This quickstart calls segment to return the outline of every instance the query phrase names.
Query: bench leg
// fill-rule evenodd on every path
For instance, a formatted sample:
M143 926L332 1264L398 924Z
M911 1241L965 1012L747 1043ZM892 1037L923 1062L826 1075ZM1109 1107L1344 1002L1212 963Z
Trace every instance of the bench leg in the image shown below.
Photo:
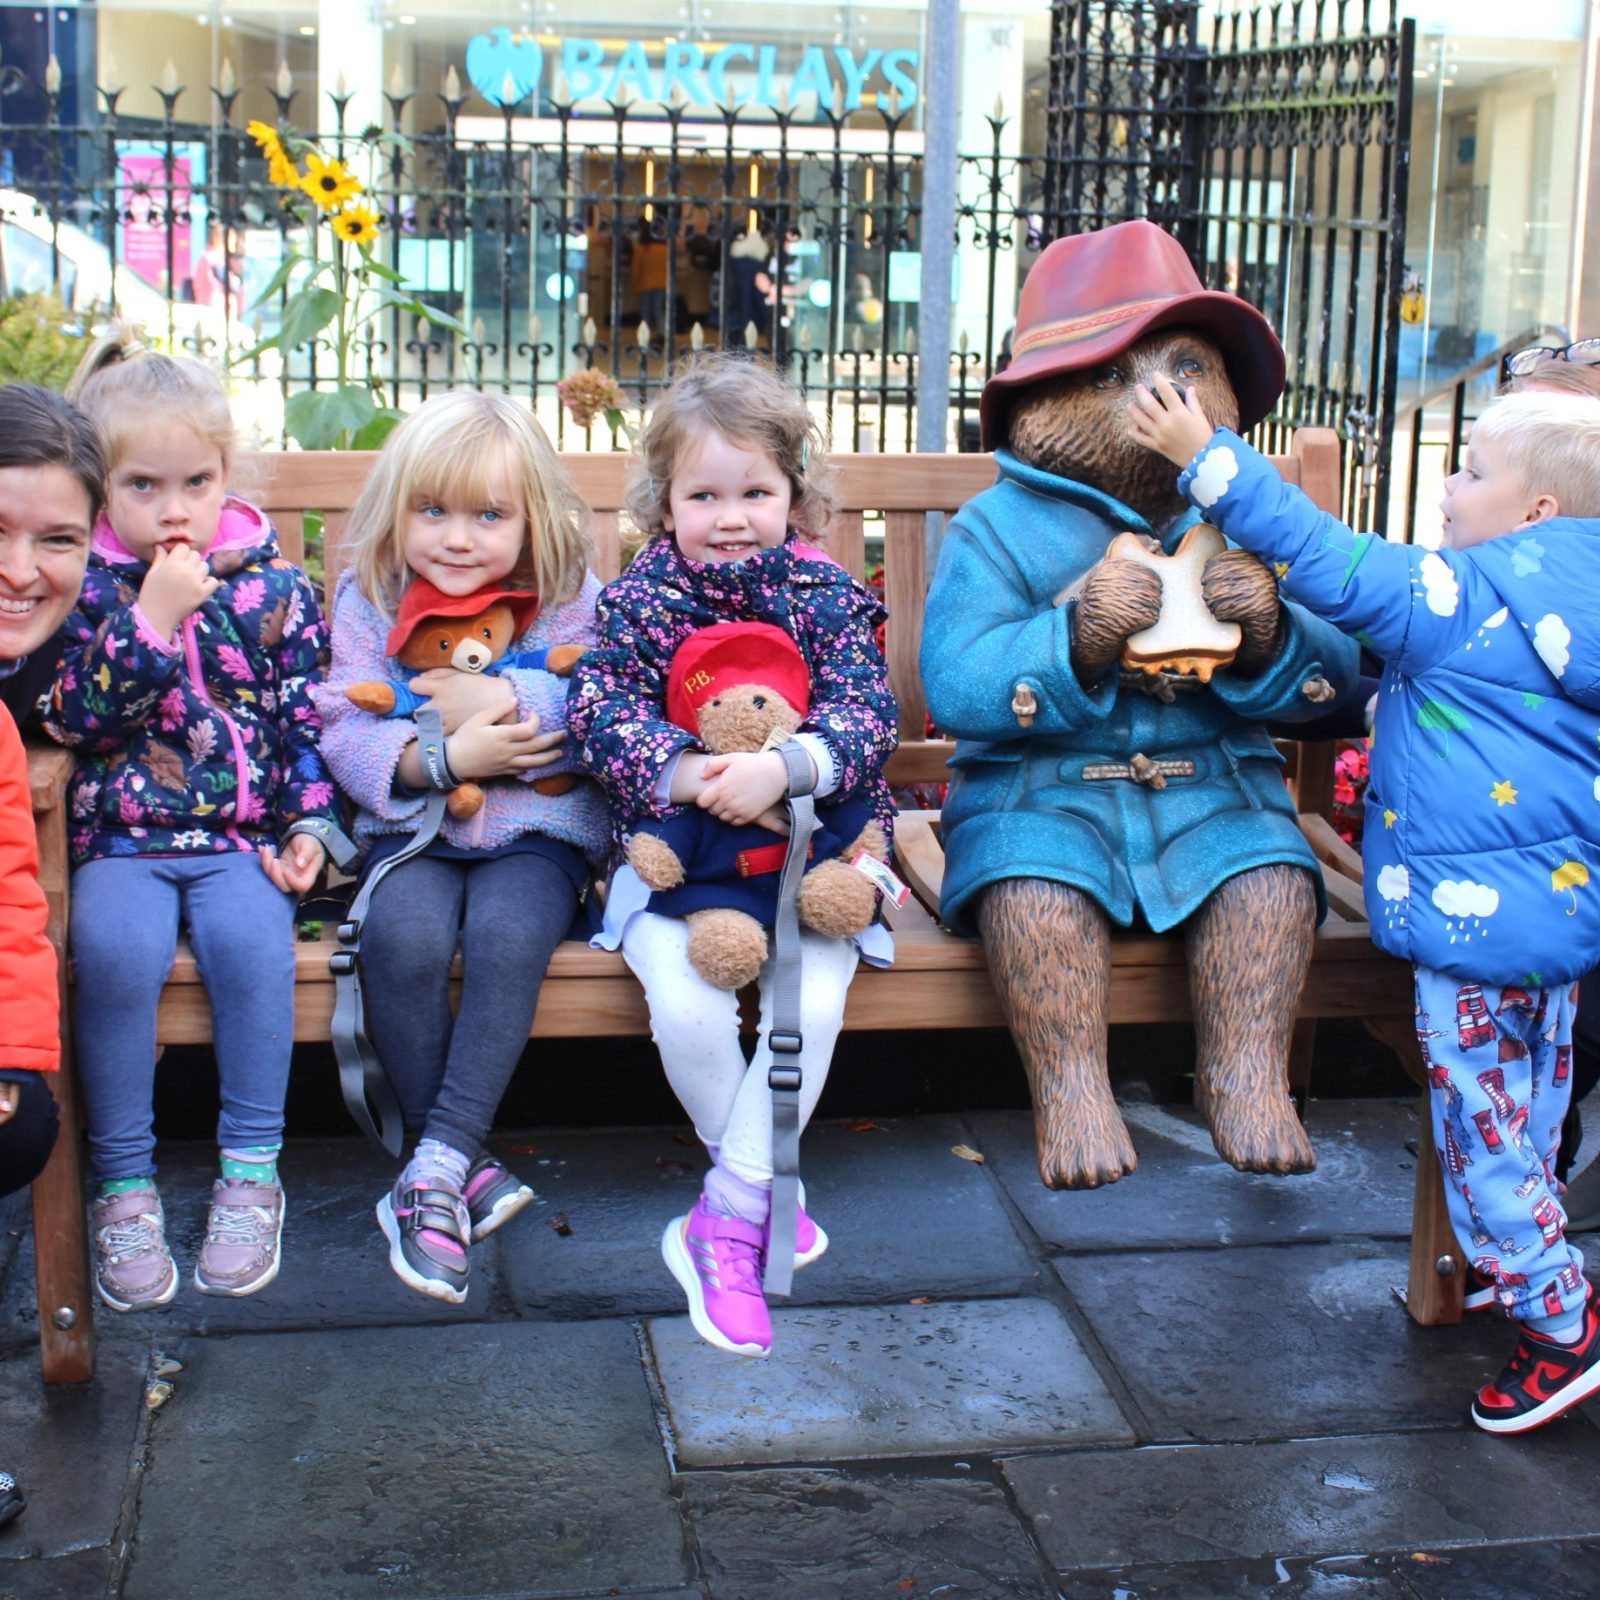
M1424 1096L1420 1113L1407 1300L1407 1311L1422 1326L1454 1325L1462 1321L1466 1263L1450 1222L1445 1199L1443 1177L1435 1147L1430 1105ZM1441 1267L1448 1267L1448 1276L1441 1272Z
M95 1341L92 1291L90 1286L76 1087L70 1062L64 1062L63 1069L49 1077L60 1110L61 1132L49 1162L32 1187L32 1196L43 1379L52 1384L89 1382L95 1371Z

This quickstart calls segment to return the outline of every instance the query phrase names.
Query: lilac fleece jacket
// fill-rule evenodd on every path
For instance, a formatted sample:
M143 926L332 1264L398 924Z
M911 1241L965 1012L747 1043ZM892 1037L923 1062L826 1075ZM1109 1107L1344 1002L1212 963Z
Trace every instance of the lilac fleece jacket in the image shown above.
M357 841L364 849L379 835L413 831L421 819L425 797L394 792L399 755L415 737L415 724L406 719L388 719L356 708L344 694L350 683L375 679L402 681L384 647L391 621L362 595L348 572L336 588L333 610L332 662L325 681L314 690L323 721L322 756L335 779L359 809L355 827ZM459 847L493 849L531 830L576 845L598 869L606 864L611 826L604 798L593 782L584 781L562 796L546 796L531 787L533 779L579 768L566 751L560 763L539 768L518 779L504 778L484 782L485 805L472 819L445 818L441 834ZM512 648L521 651L562 643L595 644L595 607L600 584L588 573L576 597L545 608ZM537 714L545 731L565 726L568 681L541 670L508 670L503 677L515 688L520 715Z

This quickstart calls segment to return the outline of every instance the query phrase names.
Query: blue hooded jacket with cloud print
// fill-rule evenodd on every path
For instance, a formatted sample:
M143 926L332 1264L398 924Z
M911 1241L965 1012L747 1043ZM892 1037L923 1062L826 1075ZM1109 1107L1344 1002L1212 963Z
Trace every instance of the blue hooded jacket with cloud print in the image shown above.
M1377 708L1363 842L1366 902L1374 940L1391 953L1467 980L1538 987L1576 979L1600 962L1600 520L1556 519L1462 550L1431 551L1356 533L1319 509L1234 434L1221 429L1182 473L1178 486L1231 540L1278 566L1284 591L1303 606L1352 633L1385 661Z

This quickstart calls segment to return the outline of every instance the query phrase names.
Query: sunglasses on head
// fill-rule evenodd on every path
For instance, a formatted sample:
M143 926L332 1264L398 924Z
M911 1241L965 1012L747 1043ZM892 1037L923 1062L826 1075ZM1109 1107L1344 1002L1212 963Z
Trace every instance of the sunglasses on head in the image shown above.
M1578 365L1600 365L1600 338L1589 338L1576 341L1564 347L1532 346L1518 351L1507 357L1506 370L1507 376L1513 378L1528 375L1547 363L1562 360Z

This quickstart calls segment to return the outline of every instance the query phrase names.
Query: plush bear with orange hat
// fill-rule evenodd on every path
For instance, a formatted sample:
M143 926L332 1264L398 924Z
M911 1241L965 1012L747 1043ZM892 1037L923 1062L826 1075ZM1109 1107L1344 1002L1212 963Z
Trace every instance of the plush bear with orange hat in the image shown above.
M686 806L659 820L640 824L628 839L627 860L652 893L646 910L685 918L689 928L688 955L697 972L715 986L732 990L754 981L768 954L767 931L775 921L779 883L789 841L759 823L733 826L694 806ZM762 750L799 729L809 706L810 684L807 665L789 634L770 624L742 622L713 625L690 636L673 656L668 677L667 712L671 720L698 737L709 754ZM851 938L872 922L878 900L873 882L849 864L861 851L881 861L887 858L886 836L865 801L818 804L809 862L798 893L800 923L830 937Z
M980 408L985 447L995 451L999 480L951 520L927 601L921 663L933 720L959 742L941 829L947 859L940 913L956 929L978 933L1033 1091L1039 1171L1048 1187L1097 1187L1134 1170L1137 1157L1109 1087L1106 1056L1113 926L1184 930L1197 1039L1196 1099L1220 1155L1243 1171L1290 1173L1316 1164L1288 1091L1287 1056L1323 892L1316 862L1299 828L1265 722L1305 720L1355 675L1357 647L1334 628L1279 598L1274 572L1196 524L1169 462L1134 441L1126 419L1136 385L1160 373L1197 390L1208 416L1250 429L1270 413L1285 380L1284 354L1266 318L1239 297L1204 289L1178 240L1149 222L1133 221L1052 242L1031 269L1020 296L1011 363L985 385ZM1192 573L1187 618L1167 616L1168 575ZM1129 641L1160 624L1179 671Z
M466 672L497 674L509 669L545 670L566 678L585 649L575 644L510 653L510 645L531 626L540 609L539 596L528 591L501 589L480 590L464 596L450 596L418 577L405 590L385 650L396 661L400 681L365 680L348 685L346 696L359 708L387 717L410 717L428 701L409 688L409 681L420 673L443 667ZM451 792L447 805L450 814L459 818L473 817L483 806L483 791L477 783L464 782ZM566 773L535 780L532 787L544 794L565 794L579 779Z

